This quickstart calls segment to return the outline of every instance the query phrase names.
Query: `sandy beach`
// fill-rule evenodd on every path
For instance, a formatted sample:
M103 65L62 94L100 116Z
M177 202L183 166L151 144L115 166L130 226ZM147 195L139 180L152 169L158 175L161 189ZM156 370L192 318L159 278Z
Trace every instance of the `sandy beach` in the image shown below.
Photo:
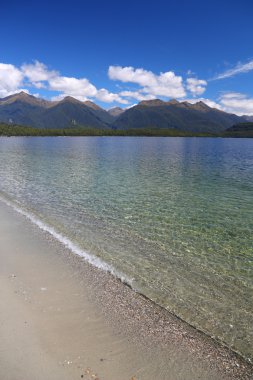
M0 337L0 380L56 380L60 379L135 380L187 380L252 379L252 367L238 356L137 293L109 274L91 266L80 257L76 256L50 235L44 232L10 207L0 202Z

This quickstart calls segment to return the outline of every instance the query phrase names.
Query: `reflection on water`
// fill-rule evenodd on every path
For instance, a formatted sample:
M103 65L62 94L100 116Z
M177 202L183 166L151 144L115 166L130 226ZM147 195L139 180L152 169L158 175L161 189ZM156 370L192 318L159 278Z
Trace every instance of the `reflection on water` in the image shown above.
M209 334L219 338L247 357L252 357L253 345L252 327L253 323L252 301L253 273L252 231L253 221L253 141L248 139L159 138L91 138L0 138L0 190L3 196L8 196L68 237L84 249L100 257L133 280L134 287L158 303Z

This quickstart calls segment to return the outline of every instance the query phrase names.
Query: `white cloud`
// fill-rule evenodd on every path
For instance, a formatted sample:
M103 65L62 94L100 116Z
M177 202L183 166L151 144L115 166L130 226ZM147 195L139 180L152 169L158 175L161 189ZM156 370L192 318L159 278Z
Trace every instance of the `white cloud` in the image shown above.
M119 94L110 92L106 89L97 89L88 79L62 76L56 70L49 70L47 66L44 63L37 61L30 64L25 63L19 69L13 65L9 64L0 63L0 98L22 91L29 92L27 89L23 88L24 84L30 87L33 87L39 89L44 88L50 91L54 91L60 93L57 95L52 97L52 100L60 100L67 96L71 96L81 101L85 101L91 98L95 98L103 102L110 103L116 102L123 104L129 104L128 100L121 97Z
M97 99L103 102L109 103L116 102L123 104L128 104L128 101L122 98L119 94L113 93L111 93L107 90L103 88L103 89L98 90L96 96Z
M138 100L138 101L149 100L154 99L155 97L154 95L146 94L144 94L139 91L121 91L119 94L124 97L125 97Z
M96 96L97 92L96 87L92 84L85 78L81 78L79 79L72 77L57 76L52 78L48 80L50 90L61 92L60 97L62 98L66 96L71 96L82 101L87 100L87 97L92 97Z
M156 80L156 76L150 71L145 70L141 68L134 69L133 67L110 66L108 72L109 78L113 80L118 80L124 82L138 83L141 86L151 86L156 85L157 81Z
M34 87L39 88L45 88L46 86L47 85L43 82L48 82L49 80L58 76L59 75L57 71L50 71L45 64L42 63L38 61L33 62L35 63L29 64L24 64L20 67L24 75Z
M170 98L181 98L185 96L185 91L183 85L182 77L175 75L175 73L171 71L163 73L157 75L150 71L148 71L142 68L138 68L136 69L132 67L110 66L108 72L109 78L113 80L118 80L122 82L136 83L143 88L139 91L154 96L162 96Z
M106 103L110 103L117 102L123 104L128 104L127 100L122 98L119 94L109 92L107 89L97 89L88 79L84 78L79 78L81 79L70 77L57 76L48 80L50 90L62 92L57 96L55 96L51 99L56 100L60 100L67 96L71 96L81 101L85 101L91 98L95 98L101 101Z
M207 83L205 80L200 80L196 78L187 78L186 83L187 81L187 89L191 92L193 96L198 96L204 93L206 89Z
M222 107L224 111L231 113L234 113L238 115L253 115L253 98L246 97L248 96L246 95L241 93L231 92L232 93L227 93L223 94L220 98L220 102Z
M67 96L71 96L81 101L85 101L91 98L95 98L101 101L106 103L110 103L117 102L123 104L128 104L128 101L120 97L119 94L109 92L108 90L103 88L98 90L92 83L90 83L88 79L84 78L76 79L78 78L58 76L48 80L50 90L59 91L62 93L60 95L53 97L53 100L58 100L62 99Z
M35 61L34 63L30 64L24 64L20 67L25 77L29 80L31 85L39 89L42 88L47 88L54 91L60 92L60 94L52 98L52 100L60 100L67 96L71 96L81 101L86 101L90 97L95 97L98 92L96 88L88 79L84 78L80 78L61 76L58 71L53 70L49 70L47 66L39 61Z
M246 73L252 70L253 70L253 60L252 60L247 63L242 64L244 63L239 62L235 67L215 76L213 79L214 80L224 79L242 73Z
M2 98L10 95L17 92L21 91L21 87L23 84L23 73L17 68L14 65L10 64L0 63L0 98ZM26 91L28 90L23 89Z
M239 99L243 99L245 98L245 94L240 93L236 92L228 92L230 93L225 93L220 96L220 99L232 99L236 98Z

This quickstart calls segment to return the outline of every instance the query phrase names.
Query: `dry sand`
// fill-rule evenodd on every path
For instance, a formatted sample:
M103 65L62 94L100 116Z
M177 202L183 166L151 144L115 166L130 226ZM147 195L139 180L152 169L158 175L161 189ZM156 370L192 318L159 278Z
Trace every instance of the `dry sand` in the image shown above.
M110 275L91 266L70 252L48 234L43 232L33 225L23 216L1 202L0 209L0 380L63 380L67 379L132 380L187 380L252 379L252 367L236 355L135 292Z

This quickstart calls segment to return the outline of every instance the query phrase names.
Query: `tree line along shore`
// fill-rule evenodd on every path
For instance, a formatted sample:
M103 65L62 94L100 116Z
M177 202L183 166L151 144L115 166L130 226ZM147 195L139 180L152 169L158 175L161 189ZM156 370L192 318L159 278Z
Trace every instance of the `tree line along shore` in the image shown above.
M241 123L230 128L221 133L206 133L202 132L200 133L185 131L174 129L157 128L149 127L145 128L123 129L100 129L87 126L81 126L59 129L46 129L17 125L13 125L2 123L0 123L0 136L135 136L180 137L253 137L253 123Z

